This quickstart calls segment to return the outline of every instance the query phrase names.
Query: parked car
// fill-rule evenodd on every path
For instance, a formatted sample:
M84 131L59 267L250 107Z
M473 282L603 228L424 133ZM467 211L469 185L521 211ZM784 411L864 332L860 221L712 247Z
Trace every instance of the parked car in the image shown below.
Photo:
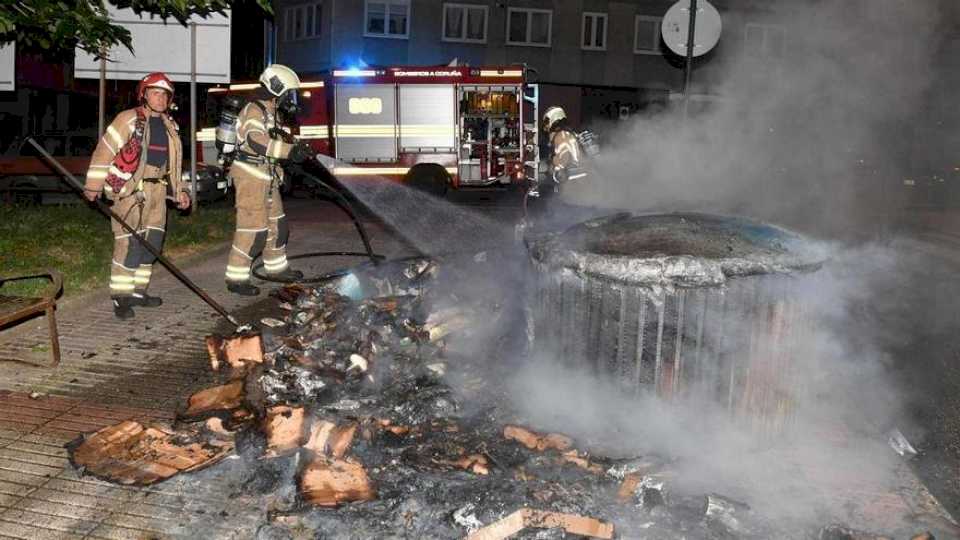
M226 198L233 189L232 179L228 176L224 176L221 168L209 166L197 163L197 180L196 193L191 198L198 203L211 202ZM183 172L183 182L188 185L192 192L192 184L189 169Z

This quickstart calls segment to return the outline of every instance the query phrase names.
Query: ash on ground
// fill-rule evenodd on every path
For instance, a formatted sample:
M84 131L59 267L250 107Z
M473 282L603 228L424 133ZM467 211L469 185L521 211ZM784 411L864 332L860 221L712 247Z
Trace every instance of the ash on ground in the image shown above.
M229 487L233 507L223 509L222 516L243 512L259 514L256 526L235 533L244 538L461 538L475 533L484 538L561 538L573 535L632 538L816 538L825 534L820 527L790 528L751 509L751 504L728 494L684 491L676 480L677 464L667 457L590 452L602 445L571 439L563 434L539 432L511 409L505 383L525 358L523 271L497 253L484 253L461 260L414 259L361 268L319 287L289 286L275 292L286 317L265 323L257 333L207 339L212 368L222 375L222 385L193 395L179 415L179 423L234 442L237 455L198 472L178 475L175 481L186 488L214 480ZM200 509L173 534L200 537L212 518Z

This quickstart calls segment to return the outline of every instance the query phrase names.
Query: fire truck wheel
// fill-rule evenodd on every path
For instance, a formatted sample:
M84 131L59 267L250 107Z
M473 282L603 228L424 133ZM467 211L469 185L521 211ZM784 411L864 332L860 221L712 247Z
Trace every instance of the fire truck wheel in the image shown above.
M414 188L434 196L439 197L445 196L449 185L449 176L442 166L432 164L416 166L410 170L407 177L407 181L410 186Z

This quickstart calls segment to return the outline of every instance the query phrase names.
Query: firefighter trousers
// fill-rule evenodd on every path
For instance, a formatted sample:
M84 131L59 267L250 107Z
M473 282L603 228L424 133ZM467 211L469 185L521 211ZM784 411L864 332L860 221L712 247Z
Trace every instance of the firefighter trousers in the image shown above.
M114 236L114 249L111 267L110 290L112 297L122 297L145 294L151 278L153 265L156 257L152 254L114 219L111 219L111 226ZM121 199L115 201L112 210L120 217L154 248L158 251L162 249L165 235L166 215L166 199L167 187L164 183L144 181L141 190Z
M282 170L273 165L267 164L258 165L237 161L230 166L236 194L236 229L226 268L226 280L231 283L245 283L251 280L251 266L254 259L262 253L264 269L267 274L277 274L287 269L286 247L289 232L279 189L282 179ZM277 170L274 175L271 170L274 166Z

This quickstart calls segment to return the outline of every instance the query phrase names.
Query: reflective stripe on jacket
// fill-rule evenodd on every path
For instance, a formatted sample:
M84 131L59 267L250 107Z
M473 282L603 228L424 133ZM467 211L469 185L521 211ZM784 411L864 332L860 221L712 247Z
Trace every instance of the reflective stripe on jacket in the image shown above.
M86 175L85 189L98 192L104 189L107 176L115 157L135 131L137 108L123 111L117 115L105 131L91 157L91 162ZM168 157L167 164L170 184L174 193L186 190L181 178L182 172L182 150L176 123L166 114L161 115L168 137ZM111 198L120 198L128 196L135 191L143 176L147 163L147 154L150 137L149 120L144 127L144 138L138 167L119 194L110 193Z
M240 152L257 155L275 160L279 160L287 158L293 146L279 139L271 138L268 131L277 125L276 120L276 107L273 100L258 100L260 106L253 102L248 103L242 110L238 118L238 138L240 142Z

